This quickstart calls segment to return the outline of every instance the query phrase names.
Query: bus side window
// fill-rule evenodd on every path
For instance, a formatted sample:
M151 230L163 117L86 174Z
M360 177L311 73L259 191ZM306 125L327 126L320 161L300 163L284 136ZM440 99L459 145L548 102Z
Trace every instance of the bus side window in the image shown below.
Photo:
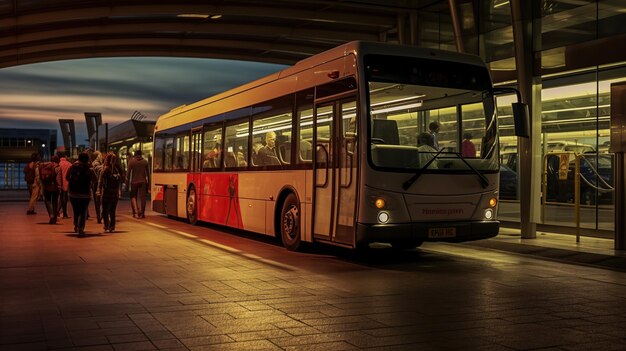
M293 124L292 116L293 112L293 95L288 95L276 99L261 103L253 107L253 127L254 143L262 141L264 145L256 151L255 161L254 164L260 166L278 166L291 163L292 134Z
M224 154L224 161L225 167L232 168L243 167L247 167L248 149L248 139L249 121L247 118L246 120L235 125L230 125L225 127Z
M297 136L299 141L297 144L297 152L296 163L305 164L310 164L312 160L313 145L312 147L313 133L312 123L313 119L313 107L314 89L309 89L297 93L296 96L297 109L296 122Z
M221 168L222 148L222 127L217 128L213 127L212 129L208 129L204 134L203 153L204 155L202 167L204 169L214 169Z
M172 169L173 163L172 161L174 149L174 139L171 137L166 139L165 144L165 156L164 167L163 169L167 171L171 171Z

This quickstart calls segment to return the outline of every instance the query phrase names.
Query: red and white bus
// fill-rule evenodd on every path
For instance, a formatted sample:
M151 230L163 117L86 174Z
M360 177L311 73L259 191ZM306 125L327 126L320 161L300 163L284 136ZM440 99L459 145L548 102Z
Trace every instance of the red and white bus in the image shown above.
M155 125L152 188L152 210L172 216L186 218L192 223L202 221L278 237L288 249L295 250L304 242L320 242L353 248L376 242L384 242L400 248L416 247L425 241L464 241L496 236L500 227L497 218L499 157L497 122L492 84L485 64L476 56L383 43L350 42L299 62L294 66L253 82L192 104L176 108L160 117ZM438 133L428 132L432 121L439 127Z

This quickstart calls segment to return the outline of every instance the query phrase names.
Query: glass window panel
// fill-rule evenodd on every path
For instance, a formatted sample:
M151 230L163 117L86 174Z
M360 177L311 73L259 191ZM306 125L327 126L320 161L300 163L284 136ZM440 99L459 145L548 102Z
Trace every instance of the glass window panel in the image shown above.
M293 99L290 95L289 97L278 99L261 106L255 106L253 110L254 118L252 140L255 150L253 157L253 166L278 166L291 163L292 137L292 130L293 126L292 119Z
M419 29L418 34L418 43L420 47L428 48L432 48L450 51L457 51L450 13L447 2L439 2L434 5L423 9L419 11L418 16Z
M207 130L204 134L203 151L204 158L202 167L204 170L213 169L217 169L221 168L222 152L222 127L213 127Z
M297 101L298 105L297 109L298 117L298 135L300 140L298 144L298 156L296 159L296 163L312 163L313 125L312 121L313 113L313 102L314 92L312 89L307 91L299 93L297 96Z
M169 171L173 170L172 169L173 165L172 159L174 150L174 138L170 137L167 137L165 141L165 145L164 170Z
M246 121L235 125L227 126L225 129L224 152L224 163L225 167L230 168L247 167L248 152L249 122L247 119Z
M462 132L461 153L463 157L470 158L475 158L480 156L482 143L482 139L480 136L485 135L485 120L482 103L478 104L473 104L463 105L461 108Z
M175 142L175 147L174 154L175 152L174 162L175 160L174 169L177 170L188 170L189 166L189 150L190 148L189 135L182 136L176 137Z
M597 5L595 0L562 1L558 0L543 0L541 10L542 20L541 18L542 34L541 42L543 50L559 47L590 40L596 39L597 35L596 29L597 21Z
M626 15L625 11L626 5L623 0L598 0L598 37L606 37L626 33L626 27L624 24L626 21Z
M162 137L158 136L155 138L154 147L154 169L157 170L162 170L164 162L163 164L164 158L163 160L163 155L165 148L165 139Z

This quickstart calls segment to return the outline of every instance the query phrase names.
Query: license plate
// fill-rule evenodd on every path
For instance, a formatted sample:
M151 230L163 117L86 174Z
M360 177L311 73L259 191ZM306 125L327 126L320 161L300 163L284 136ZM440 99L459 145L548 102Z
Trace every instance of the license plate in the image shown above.
M428 237L431 238L452 238L456 237L456 228L452 227L448 228L429 228L428 231Z

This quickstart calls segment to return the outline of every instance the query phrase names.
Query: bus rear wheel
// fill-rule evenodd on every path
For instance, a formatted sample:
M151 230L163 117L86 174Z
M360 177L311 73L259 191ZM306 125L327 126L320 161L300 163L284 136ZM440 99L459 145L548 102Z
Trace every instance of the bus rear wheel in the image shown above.
M190 224L194 225L196 224L198 220L197 211L197 198L196 194L195 187L191 186L188 192L186 206L187 217Z
M280 217L280 232L283 245L290 251L296 251L300 247L301 241L300 218L300 213L299 204L296 197L292 192L285 199L282 206Z

